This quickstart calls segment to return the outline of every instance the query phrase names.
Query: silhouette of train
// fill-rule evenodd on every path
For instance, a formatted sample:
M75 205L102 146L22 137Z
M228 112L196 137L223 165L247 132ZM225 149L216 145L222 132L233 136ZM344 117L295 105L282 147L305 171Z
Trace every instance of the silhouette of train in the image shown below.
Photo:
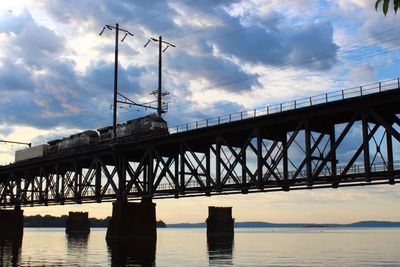
M101 143L106 143L113 139L113 127L111 126L100 128L96 131L92 130L87 130L83 132L71 135L62 139L58 139L50 141L45 144L40 145L16 151L15 154L15 162L44 156L48 154L63 152L70 149L89 145L93 145ZM143 117L127 121L126 123L118 124L116 130L116 140L139 140L147 138L161 136L169 134L167 123L163 118L155 114L151 114Z

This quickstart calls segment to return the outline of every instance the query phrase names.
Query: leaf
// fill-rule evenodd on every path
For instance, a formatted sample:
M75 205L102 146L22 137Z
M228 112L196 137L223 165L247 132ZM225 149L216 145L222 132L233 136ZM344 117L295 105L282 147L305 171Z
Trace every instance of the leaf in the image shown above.
M378 9L379 5L382 0L377 0L375 6L376 12Z
M394 0L394 8L395 14L397 14L397 10L398 10L400 4L400 0Z
M388 11L390 0L384 0L383 7L383 12L385 16L386 16L386 15Z

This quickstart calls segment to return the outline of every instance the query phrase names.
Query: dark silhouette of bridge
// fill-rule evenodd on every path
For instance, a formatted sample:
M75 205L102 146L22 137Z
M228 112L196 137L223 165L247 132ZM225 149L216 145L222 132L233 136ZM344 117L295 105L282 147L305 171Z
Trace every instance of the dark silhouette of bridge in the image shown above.
M121 139L107 144L84 146L61 153L53 154L0 167L0 205L7 207L81 203L150 198L171 198L224 194L313 189L331 187L394 184L399 182L400 163L398 165L400 135L398 128L400 121L396 114L400 112L400 80L395 79L270 106L260 109L242 112L170 128L171 135L159 137L150 136L142 140ZM348 148L350 141L352 148Z

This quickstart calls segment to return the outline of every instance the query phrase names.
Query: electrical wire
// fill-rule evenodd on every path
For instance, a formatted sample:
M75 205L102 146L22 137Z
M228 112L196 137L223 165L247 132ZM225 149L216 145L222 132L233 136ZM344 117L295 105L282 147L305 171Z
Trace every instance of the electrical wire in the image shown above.
M191 1L187 1L187 3L193 2ZM306 64L304 62L301 64ZM69 82L64 83L67 84ZM310 60L312 60L311 58ZM150 20L150 19L149 18L149 20ZM370 38L370 37L369 36L369 38ZM333 56L333 55L332 54L332 56ZM218 85L217 84L217 86L218 86Z

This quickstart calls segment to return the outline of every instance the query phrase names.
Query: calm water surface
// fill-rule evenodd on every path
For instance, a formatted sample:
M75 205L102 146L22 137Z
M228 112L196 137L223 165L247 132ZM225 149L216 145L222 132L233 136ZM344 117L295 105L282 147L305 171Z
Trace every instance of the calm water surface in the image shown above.
M116 243L108 244L105 240L106 229L93 229L88 237L67 238L63 229L25 229L23 243L4 241L0 242L0 266L176 266L400 266L400 229L378 229L374 228L362 229L337 229L309 228L273 229L269 228L257 229L235 229L234 240L207 240L205 229L158 229L158 239L156 244L141 243L137 244L127 243Z

